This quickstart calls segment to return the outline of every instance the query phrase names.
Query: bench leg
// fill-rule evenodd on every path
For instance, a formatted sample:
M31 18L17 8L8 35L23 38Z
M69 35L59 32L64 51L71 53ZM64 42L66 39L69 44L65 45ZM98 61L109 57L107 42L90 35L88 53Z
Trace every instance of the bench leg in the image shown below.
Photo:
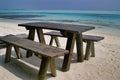
M56 75L56 71L55 64L55 60L56 59L52 58L50 60L50 64L51 74L54 78ZM42 59L42 56L40 55L35 54L38 58Z
M91 57L95 57L95 48L93 40L91 43L92 43L91 46Z
M60 48L60 43L58 37L56 36L52 36L51 34L51 37L49 45L51 45L52 47L53 41L54 39L55 41L55 42L58 48L59 46Z
M42 60L39 72L38 76L38 80L45 80L48 67L50 59L51 58L46 57L42 57Z
M57 47L60 47L60 43L58 37L54 37L55 39L55 40Z
M15 51L18 59L22 58L22 55L20 51L20 48L16 46L14 46Z
M88 60L90 55L91 47L91 41L87 41L86 48L85 56L85 60Z
M6 52L5 59L5 63L10 62L11 55L12 45L10 44L6 44Z
M50 41L49 45L51 45L52 46L54 38L52 35Z
M51 75L55 77L56 76L56 72L55 63L55 59L53 57L50 61L51 74Z

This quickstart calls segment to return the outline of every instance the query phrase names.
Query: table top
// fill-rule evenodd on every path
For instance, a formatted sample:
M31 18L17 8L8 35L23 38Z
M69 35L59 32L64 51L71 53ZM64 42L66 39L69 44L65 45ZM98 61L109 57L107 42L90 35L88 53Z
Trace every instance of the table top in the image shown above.
M47 22L33 22L29 23L26 23L18 24L18 26L30 28L40 28L47 29L56 30L60 30L72 32L76 32L79 33L87 31L95 28L95 27L92 26L82 25L68 24L59 23Z

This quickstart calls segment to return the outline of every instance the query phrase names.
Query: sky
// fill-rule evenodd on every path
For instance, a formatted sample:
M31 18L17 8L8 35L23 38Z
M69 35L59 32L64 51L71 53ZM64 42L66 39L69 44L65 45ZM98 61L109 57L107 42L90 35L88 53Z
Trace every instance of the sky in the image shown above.
M120 10L120 0L0 0L0 9L19 9L34 10L115 10L113 11L117 10Z

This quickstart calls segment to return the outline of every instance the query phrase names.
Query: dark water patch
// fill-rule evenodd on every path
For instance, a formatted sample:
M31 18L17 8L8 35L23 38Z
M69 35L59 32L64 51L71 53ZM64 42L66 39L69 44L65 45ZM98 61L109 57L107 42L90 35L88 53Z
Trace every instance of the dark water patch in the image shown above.
M80 22L77 20L56 20L54 21L63 22Z
M79 20L60 20L48 19L47 20L38 18L34 19L30 18L17 18L13 20L24 20L37 21L50 21L63 22L69 22L67 23L75 22L79 22Z
M45 17L45 15L0 15L0 18L9 19L15 19L24 18L28 18L41 17Z

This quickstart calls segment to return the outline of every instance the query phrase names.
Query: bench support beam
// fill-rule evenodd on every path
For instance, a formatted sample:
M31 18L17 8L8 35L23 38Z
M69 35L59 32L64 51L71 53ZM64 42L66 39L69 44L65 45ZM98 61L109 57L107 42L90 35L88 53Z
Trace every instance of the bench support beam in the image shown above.
M55 42L58 48L59 46L60 48L60 43L58 37L56 36L52 36L51 34L51 37L49 45L51 45L52 47L53 41L54 39L55 41Z
M19 47L14 45L14 48L18 59L22 58L22 55Z
M91 57L95 57L95 48L93 40L91 43Z
M90 55L91 47L92 45L91 41L87 41L86 50L85 56L85 60L88 60Z
M12 45L7 43L6 42L7 47L6 45L6 52L5 59L5 63L10 62L11 56Z

